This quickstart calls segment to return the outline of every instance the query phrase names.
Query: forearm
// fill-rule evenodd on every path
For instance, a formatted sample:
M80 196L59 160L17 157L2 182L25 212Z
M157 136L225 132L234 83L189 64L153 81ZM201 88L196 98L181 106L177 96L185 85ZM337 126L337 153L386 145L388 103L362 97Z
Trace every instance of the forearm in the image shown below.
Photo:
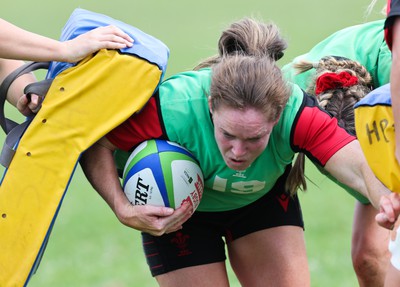
M394 119L395 127L400 127L400 67L400 39L398 35L400 35L400 19L398 16L394 23L393 30L392 57L392 64L390 78L392 106L393 115ZM396 147L400 145L400 129L396 129L395 131Z
M39 61L60 60L63 55L63 44L56 40L49 38L24 30L0 18L0 26L2 31L0 34L0 44L1 42L0 57L2 58L26 60L27 59L34 61Z
M80 161L82 168L87 178L93 187L106 202L118 217L118 204L125 204L129 203L123 192L117 172L115 167L112 150L99 143L96 143L82 154Z
M112 149L107 145L110 143L103 139L82 154L80 163L86 176L92 185L108 204L114 212L121 223L132 228L158 236L166 233L175 231L180 229L182 224L190 217L193 211L190 204L184 204L174 212L173 208L145 205L132 205L128 200L123 191L119 180L114 162Z
M375 208L379 209L379 202L382 195L389 194L390 192L375 176L369 166L362 151L358 141L353 141L345 146L330 158L324 168L333 175L337 179L344 184L357 191L369 199Z
M21 76L14 81L10 87L7 94L7 99L15 108L20 97L24 95L24 89L27 85L36 81L36 79L32 72ZM15 70L24 64L24 62L18 60L0 59L0 83L3 82L6 77Z
M127 34L120 29L112 25L104 27L98 27L86 33L80 35L75 38L62 42L24 30L0 18L0 58L14 59L34 61L49 61L72 62L77 62L81 60L85 57L101 49L120 49L132 46L133 39Z

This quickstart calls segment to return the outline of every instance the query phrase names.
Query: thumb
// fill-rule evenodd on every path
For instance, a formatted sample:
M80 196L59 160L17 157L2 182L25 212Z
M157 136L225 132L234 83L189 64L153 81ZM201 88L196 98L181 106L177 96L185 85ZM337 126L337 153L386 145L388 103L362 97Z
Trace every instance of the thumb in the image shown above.
M17 102L16 107L21 113L25 115L25 111L27 108L29 101L27 97L25 96L27 95L24 95L20 97Z
M379 212L375 217L376 222L381 226L387 229L388 229L392 230L394 226L394 222L388 218L386 214L382 212Z
M165 217L170 215L174 213L174 209L169 207L157 206L148 205L147 207L149 212L157 216L161 217Z

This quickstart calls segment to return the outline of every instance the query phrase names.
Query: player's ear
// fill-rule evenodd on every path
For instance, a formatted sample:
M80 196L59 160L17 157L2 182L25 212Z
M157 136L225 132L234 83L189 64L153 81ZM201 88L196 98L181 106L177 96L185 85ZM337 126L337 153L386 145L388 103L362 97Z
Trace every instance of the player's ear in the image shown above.
M208 96L208 104L211 115L212 113L212 103L211 96Z

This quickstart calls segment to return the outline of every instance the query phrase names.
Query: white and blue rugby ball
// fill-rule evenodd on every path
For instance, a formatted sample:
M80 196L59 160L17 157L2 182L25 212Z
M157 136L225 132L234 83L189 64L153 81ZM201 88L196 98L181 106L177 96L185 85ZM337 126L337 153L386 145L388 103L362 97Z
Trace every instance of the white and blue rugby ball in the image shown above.
M203 174L194 156L187 150L179 145L169 141L161 140L149 140L142 143L132 152L125 165L123 173L123 189L129 201L134 205L143 205L147 204L151 205L178 208L182 203L186 201L190 202L194 210L198 207L202 196L204 185Z

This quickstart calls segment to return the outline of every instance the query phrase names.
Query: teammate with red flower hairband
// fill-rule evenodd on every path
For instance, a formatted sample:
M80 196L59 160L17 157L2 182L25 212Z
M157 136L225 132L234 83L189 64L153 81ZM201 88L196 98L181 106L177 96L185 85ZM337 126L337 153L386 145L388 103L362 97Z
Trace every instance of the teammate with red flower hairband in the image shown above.
M292 65L301 73L315 67L316 75L308 88L308 92L315 95L323 108L337 118L341 126L355 135L357 130L360 143L369 146L373 144L366 137L363 132L366 126L372 126L371 123L380 120L381 113L377 118L375 113L367 112L359 113L357 122L356 123L354 108L358 102L366 102L362 99L372 99L375 104L374 98L382 98L383 93L388 90L386 85L372 92L371 82L372 78L363 66L357 62L341 57L328 56L323 58L317 63L312 63L304 60ZM392 253L391 262L391 267L388 269L385 282L383 286L398 286L398 280L394 278L398 273L394 268L400 268L400 251L399 246L400 238L389 242L389 249ZM395 186L385 178L379 177L379 173L372 164L373 170L381 181L392 189L396 190ZM385 163L388 165L388 172L393 172L386 157L382 154L382 162L379 164L378 169L382 167ZM388 126L393 122L388 115L385 115L385 119L389 120ZM304 159L304 156L299 156L296 165ZM367 159L373 158L365 149ZM379 223L382 214L378 214L376 218ZM381 200L381 208L384 208L385 202ZM370 106L367 102L369 112L374 105ZM385 131L385 137L391 137ZM390 196L395 203L394 196ZM376 154L376 150L372 153ZM390 158L394 158L394 154ZM399 209L398 205L395 209Z
M364 76L358 78L362 85L355 85L350 89L365 88L352 95L357 98L347 97L345 102L341 102L341 106L337 106L336 116L343 117L339 121L344 127L347 122L354 129L354 121L353 106L359 99L357 95L365 95L374 87L378 87L388 83L390 78L391 54L385 42L382 30L384 19L347 27L332 34L315 45L306 53L297 57L290 63L283 67L284 74L289 80L298 85L310 94L315 95L315 83L317 75L322 75L316 71L322 68L321 62L323 57L331 55L337 55L330 61L325 61L325 72L335 72L347 66L349 73L353 75L354 71L358 73L368 73L372 78L369 83L364 84ZM357 199L355 206L352 234L352 245L351 254L353 265L360 287L374 287L383 286L387 270L389 258L389 253L385 242L389 242L389 235L387 231L376 224L375 218L377 212L368 200L332 179ZM309 69L300 73L292 66L301 61L309 61ZM324 93L319 95L319 100L322 107L327 106L333 93ZM358 71L355 66L348 66L352 59L362 70Z

